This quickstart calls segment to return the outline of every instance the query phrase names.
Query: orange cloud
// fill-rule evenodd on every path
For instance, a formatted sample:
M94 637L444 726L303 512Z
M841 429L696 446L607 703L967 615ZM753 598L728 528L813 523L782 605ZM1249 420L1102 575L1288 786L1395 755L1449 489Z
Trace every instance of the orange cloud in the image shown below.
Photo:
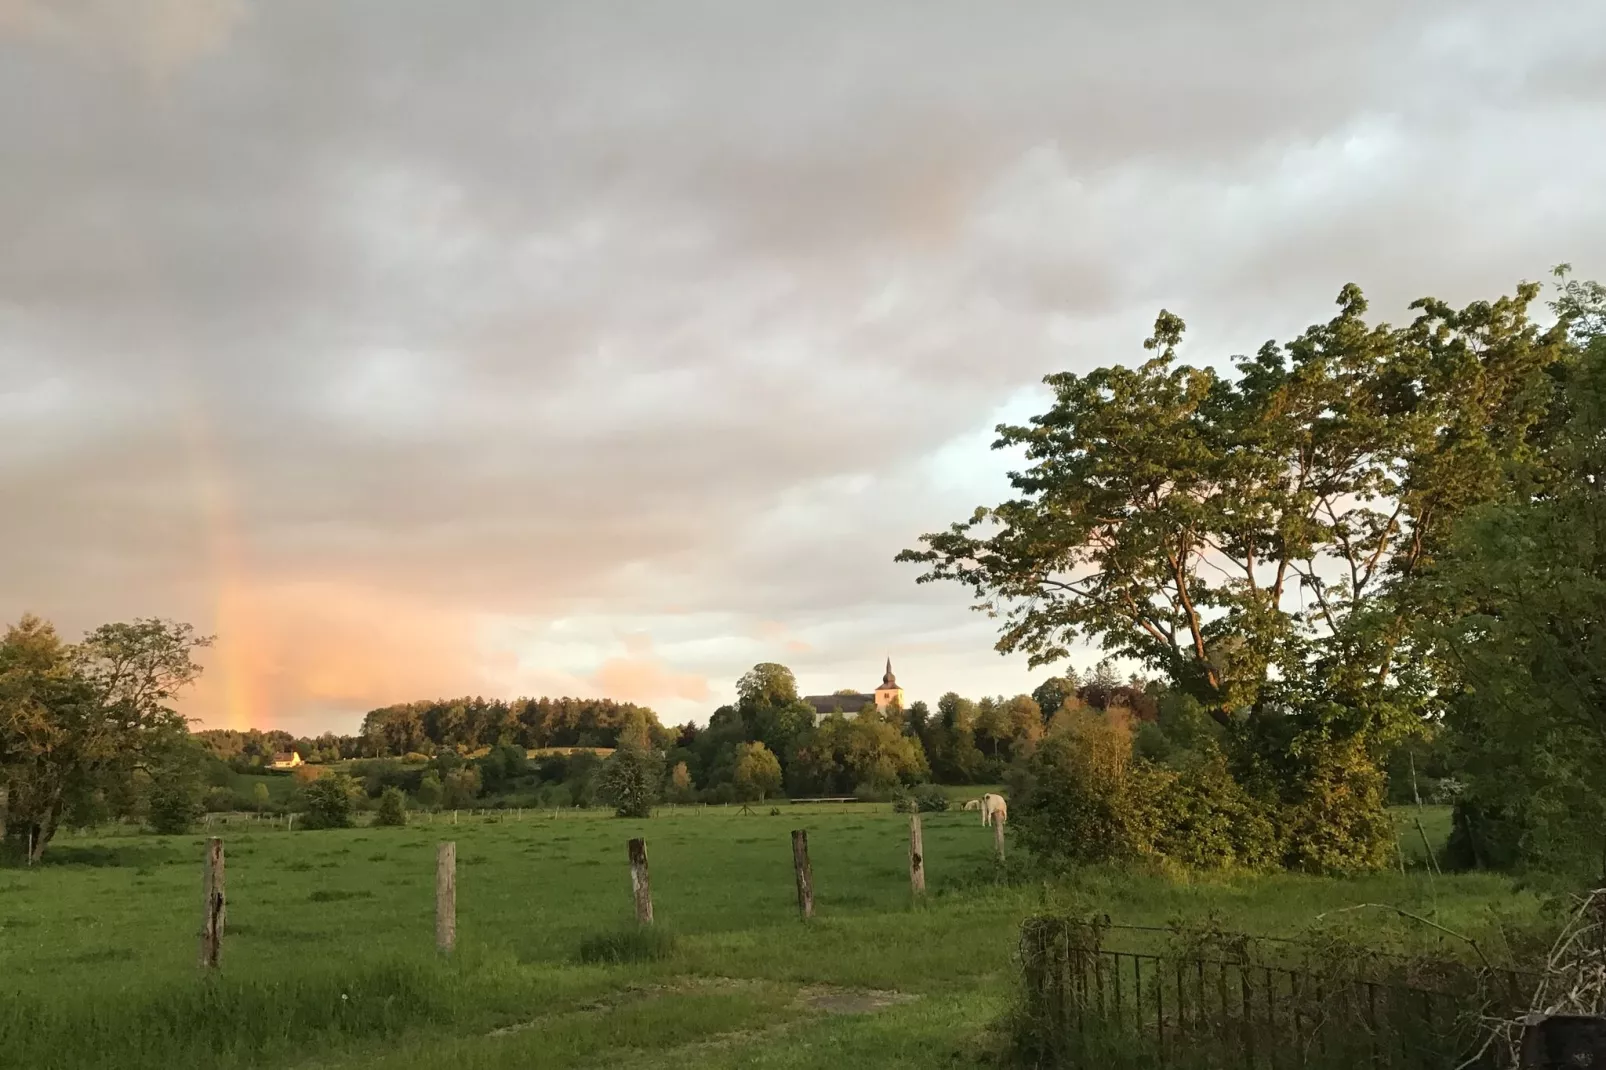
M603 663L591 679L592 685L602 694L613 699L647 705L668 700L706 701L712 693L707 678L696 674L682 674L672 671L660 658L638 657L611 658Z
M765 642L782 643L786 651L792 653L810 653L813 649L811 644L793 635L785 623L761 619L755 627L756 637Z
M472 693L485 689L491 664L476 651L477 622L467 613L362 587L337 582L298 581L234 586L220 602L216 646L207 660L207 670L184 704L184 712L208 727L277 727L311 714L339 711L358 712L394 702L433 696ZM301 728L335 728L323 717Z

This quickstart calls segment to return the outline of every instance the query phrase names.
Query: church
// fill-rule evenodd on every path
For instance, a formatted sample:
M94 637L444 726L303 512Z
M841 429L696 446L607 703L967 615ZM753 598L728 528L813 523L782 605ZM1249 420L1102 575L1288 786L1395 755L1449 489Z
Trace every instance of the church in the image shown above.
M813 707L817 714L822 716L834 713L855 714L872 705L881 712L894 705L905 707L903 689L896 683L889 656L881 684L872 693L848 693L818 696L806 696L804 701Z

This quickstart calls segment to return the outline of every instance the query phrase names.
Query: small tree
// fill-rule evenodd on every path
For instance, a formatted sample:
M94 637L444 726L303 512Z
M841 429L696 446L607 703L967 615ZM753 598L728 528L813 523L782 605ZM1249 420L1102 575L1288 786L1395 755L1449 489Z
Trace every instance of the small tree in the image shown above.
M780 791L782 774L778 759L762 742L740 743L736 748L736 762L733 782L739 798L745 801L760 801Z
M439 775L433 771L424 774L421 779L417 794L418 803L422 806L432 808L440 805L444 796L443 786Z
M443 783L444 796L446 805L454 808L470 806L478 796L481 788L481 779L478 770L469 766L454 769L447 774Z
M254 808L259 812L266 812L271 807L271 796L267 785L259 782L253 788L252 799Z
M694 796L695 790L687 763L682 761L675 764L671 773L670 782L670 798L676 802L690 802Z
M149 826L153 832L160 834L182 834L187 832L203 811L200 786L196 777L181 775L158 775L153 781L147 797Z
M374 824L381 826L405 826L407 822L407 806L405 794L397 787L393 786L385 789L381 796Z
M320 777L302 790L306 807L308 827L319 828L349 827L352 823L353 797L357 789L355 782L345 774L331 773Z
M614 808L619 817L650 817L654 803L658 800L662 774L662 760L651 753L633 746L617 749L603 765L598 778L599 795Z

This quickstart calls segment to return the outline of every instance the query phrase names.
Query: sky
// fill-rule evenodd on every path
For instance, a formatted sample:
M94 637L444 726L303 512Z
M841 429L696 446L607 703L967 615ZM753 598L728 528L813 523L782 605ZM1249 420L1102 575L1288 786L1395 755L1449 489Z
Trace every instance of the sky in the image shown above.
M785 662L808 693L875 686L888 655L911 699L1022 692L1054 671L994 651L995 628L956 586L920 585L896 552L1007 493L1008 457L989 451L993 427L1045 409L1044 374L1142 359L1141 343L1162 306L1189 322L1184 360L1215 365L1329 317L1342 284L1360 283L1380 318L1402 321L1412 298L1491 299L1567 260L1586 278L1606 273L1606 5L1594 0L1358 0L1340 5L1261 0L1006 3L555 2L391 0L0 0L0 614L48 616L71 638L103 621L168 616L218 636L184 711L205 726L351 731L374 706L440 695L585 695L647 703L668 721L706 718L754 662Z

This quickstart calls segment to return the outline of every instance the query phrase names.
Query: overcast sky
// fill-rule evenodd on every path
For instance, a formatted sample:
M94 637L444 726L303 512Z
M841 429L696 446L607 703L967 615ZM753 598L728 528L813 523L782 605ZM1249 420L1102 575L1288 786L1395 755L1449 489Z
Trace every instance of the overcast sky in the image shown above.
M1043 409L1042 375L1135 359L1161 305L1189 321L1188 360L1215 363L1328 317L1341 284L1357 281L1390 320L1426 292L1457 302L1495 296L1567 259L1584 275L1606 276L1606 3L1122 0L1106 3L442 3L437 0L0 0L0 611L48 615L72 637L101 621L161 614L221 637L187 711L210 725L350 730L371 706L438 694L584 694L647 702L669 719L704 718L755 661L789 663L807 692L873 687L889 652L911 697L1020 692L1049 673L993 652L993 629L957 588L918 587L895 552L1005 490L990 427Z

